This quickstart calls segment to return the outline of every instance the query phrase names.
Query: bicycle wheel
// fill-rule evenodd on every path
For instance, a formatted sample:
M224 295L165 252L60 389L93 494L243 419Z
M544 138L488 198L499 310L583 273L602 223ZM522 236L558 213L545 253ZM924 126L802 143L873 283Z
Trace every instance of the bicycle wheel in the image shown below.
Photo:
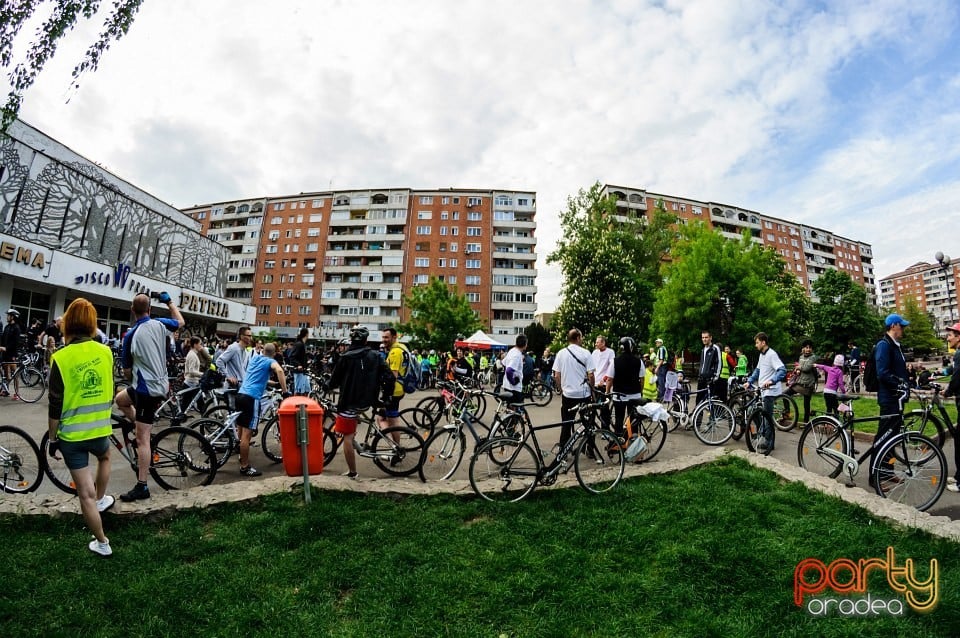
M208 485L214 480L218 467L216 454L208 441L196 431L178 426L168 428L157 433L151 440L152 461L150 471L152 477L164 490L177 490L200 486Z
M398 414L401 425L416 430L425 440L431 436L434 432L437 424L426 410L416 407L402 409Z
M207 408L202 414L202 418L215 420L221 422L225 422L230 413L228 406L224 403L215 403Z
M862 375L858 375L856 378L851 381L851 391L856 394L862 394Z
M734 440L740 440L746 430L746 405L750 400L743 394L738 394L730 399L729 405L734 415L735 421L734 430L731 438Z
M903 431L912 431L932 439L936 443L938 447L942 448L946 437L945 428L939 417L934 414L920 410L915 410L904 415L903 420Z
M496 438L507 437L519 440L523 437L524 423L523 418L517 414L509 414L505 417L492 424L487 439L491 440Z
M690 415L686 401L677 395L673 397L670 405L668 411L669 416L667 422L668 431L672 432L679 427L687 428L689 423Z
M611 490L618 484L624 473L625 459L617 436L607 429L596 429L584 433L581 443L577 447L574 465L576 477L580 485L589 492L598 494Z
M540 472L540 462L538 456L526 442L510 438L498 438L486 442L477 449L471 459L469 470L469 478L471 486L478 495L489 501L512 502L521 500L533 491L537 483Z
M796 402L792 396L786 395L780 395L774 399L773 415L776 428L780 431L791 431L796 427L798 420L798 410Z
M55 458L50 457L48 453L49 437L49 433L46 431L41 439L39 451L43 464L43 470L46 475L56 487L65 492L72 495L76 495L77 491L75 482L61 455Z
M877 493L885 498L914 507L921 511L925 511L939 500L945 487L947 476L947 461L942 451L933 440L915 432L903 432L887 442L879 452L879 458L884 459L870 474Z
M481 419L485 413L487 402L485 397L483 394L475 393L471 393L466 402L465 406L473 415L475 419Z
M835 418L826 416L820 416L812 419L803 429L798 444L798 464L803 468L813 473L835 479L844 469L844 459L836 457L833 453L837 453L849 456L852 449L852 442L847 432Z
M278 463L282 462L282 451L278 418L275 416L267 422L267 424L262 428L261 435L261 448L265 456L274 463Z
M26 403L35 403L43 396L46 390L46 382L43 374L37 369L30 367L22 367L17 369L13 377L13 391L15 396Z
M442 417L446 408L446 402L442 396L431 396L423 399L418 402L415 407L425 412L429 419L431 432Z
M639 463L649 461L654 458L664 445L668 429L666 421L655 421L642 415L637 414L633 414L630 418L635 432L644 437L646 441L647 445L646 449L636 458L634 462Z
M712 399L702 403L695 409L691 418L695 436L703 443L714 446L726 443L733 435L734 419L732 410L722 402Z
M374 464L384 472L393 476L408 476L418 471L424 447L424 441L416 430L400 426L386 427L374 439L373 444Z
M238 442L232 430L228 428L224 429L224 423L211 419L199 419L189 424L189 429L195 430L208 441L215 454L218 468L223 466L238 447Z
M10 425L2 425L0 429L0 491L12 493L27 493L32 492L38 488L43 478L43 466L37 445L29 434L17 427Z
M538 381L531 384L530 390L531 398L535 405L542 407L548 406L553 397L553 393L551 389L541 382Z
M746 424L743 429L745 442L749 451L756 452L759 445L759 440L761 436L763 422L765 417L761 409L754 409L747 418Z
M323 429L324 463L325 467L332 463L342 442L343 436L333 430L335 424L336 416L332 411L326 411L324 417Z
M457 471L464 455L466 443L466 437L459 426L450 424L439 429L433 433L424 445L423 457L419 467L419 476L422 482L447 480Z

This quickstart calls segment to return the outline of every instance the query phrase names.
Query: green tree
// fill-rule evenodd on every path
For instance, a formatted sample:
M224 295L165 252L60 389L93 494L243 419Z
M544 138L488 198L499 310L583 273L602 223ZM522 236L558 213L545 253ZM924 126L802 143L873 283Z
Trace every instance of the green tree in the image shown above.
M458 294L456 287L452 288L438 278L432 277L427 285L414 287L409 294L403 297L403 305L411 311L409 321L396 326L398 331L410 336L419 347L442 351L451 349L458 336L469 336L483 326L465 295Z
M812 288L818 300L812 304L812 331L811 338L814 342L816 353L843 353L851 341L860 344L875 343L883 330L881 321L876 310L868 303L866 290L846 273L838 270L827 270L813 282Z
M60 39L74 27L80 19L90 19L99 11L101 0L4 0L0 5L0 67L6 69L13 68L8 75L11 89L3 109L3 117L0 130L5 131L17 116L25 93L50 58L54 55ZM114 0L112 9L106 18L98 38L87 50L81 62L77 64L72 73L74 87L78 86L80 77L84 72L96 70L102 55L109 47L112 41L117 40L127 33L144 0ZM23 26L43 8L50 7L50 12L38 30L22 61L15 63L13 52L14 43Z
M903 316L910 324L904 331L902 345L907 348L912 348L916 354L925 355L944 346L943 340L938 337L935 330L933 320L930 315L921 309L914 298L907 296L904 301Z
M533 322L524 329L524 333L527 337L528 341L527 351L536 358L541 357L545 349L550 343L552 338L550 332L543 326L539 323Z
M618 214L615 197L603 197L601 184L596 183L587 191L581 189L576 196L569 197L566 210L561 212L562 239L548 258L547 262L559 264L563 275L562 300L553 321L556 334L560 335L575 326L587 335L604 333L611 339L629 335L641 340L647 337L655 292L661 283L660 263L669 246L676 218L665 211L661 202L649 215L636 219Z
M738 242L730 240L698 223L682 228L681 237L672 247L672 262L664 268L664 284L658 294L654 309L652 326L654 333L663 338L670 348L692 347L696 352L701 330L709 330L717 342L737 347L752 348L754 334L761 331L768 334L771 343L778 352L790 352L794 348L796 327L793 307L803 306L798 300L802 293L799 282L785 268L784 262L771 250L751 241L746 232Z

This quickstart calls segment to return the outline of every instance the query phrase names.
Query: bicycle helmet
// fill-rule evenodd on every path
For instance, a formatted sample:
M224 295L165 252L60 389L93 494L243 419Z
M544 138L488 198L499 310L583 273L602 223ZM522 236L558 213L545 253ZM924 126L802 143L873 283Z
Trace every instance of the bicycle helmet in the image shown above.
M620 348L624 351L631 354L635 351L635 341L630 337L622 337L619 342Z
M366 344L369 339L369 330L363 326L356 326L350 329L350 342L353 344L362 343Z

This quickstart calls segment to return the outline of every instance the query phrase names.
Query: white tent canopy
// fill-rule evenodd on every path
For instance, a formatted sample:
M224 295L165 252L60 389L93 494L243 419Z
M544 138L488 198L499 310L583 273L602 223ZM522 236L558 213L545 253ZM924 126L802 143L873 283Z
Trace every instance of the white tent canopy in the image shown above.
M508 348L509 346L492 338L481 330L478 330L471 336L463 340L459 340L454 343L456 347L479 349L483 350Z

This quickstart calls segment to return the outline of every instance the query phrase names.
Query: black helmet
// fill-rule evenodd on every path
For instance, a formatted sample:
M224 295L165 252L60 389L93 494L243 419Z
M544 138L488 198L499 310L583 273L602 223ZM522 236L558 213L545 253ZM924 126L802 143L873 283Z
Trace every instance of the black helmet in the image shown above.
M369 329L363 326L356 326L350 329L350 341L352 344L363 343L367 343L369 336Z
M630 337L622 337L619 343L621 350L631 354L635 351L635 341Z

